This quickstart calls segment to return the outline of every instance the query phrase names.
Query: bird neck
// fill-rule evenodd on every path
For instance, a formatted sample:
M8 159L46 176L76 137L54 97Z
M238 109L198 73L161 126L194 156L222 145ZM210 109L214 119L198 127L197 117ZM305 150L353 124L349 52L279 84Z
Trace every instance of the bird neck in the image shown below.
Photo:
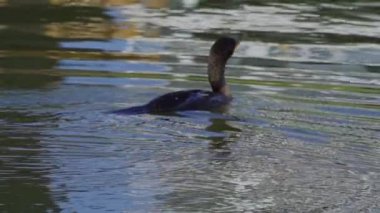
M224 74L225 70L226 60L223 58L212 53L211 53L208 60L208 79L214 93L220 93L227 96L231 96L231 94L228 86L226 82Z

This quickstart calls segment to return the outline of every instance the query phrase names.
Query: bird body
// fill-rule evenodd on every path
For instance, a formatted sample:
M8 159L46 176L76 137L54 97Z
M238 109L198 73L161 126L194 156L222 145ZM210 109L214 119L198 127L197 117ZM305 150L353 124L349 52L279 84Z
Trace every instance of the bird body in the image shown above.
M226 62L232 55L238 44L233 38L225 37L221 37L212 45L208 60L208 79L213 91L194 90L179 91L165 94L154 99L144 105L132 107L115 111L113 113L123 114L127 114L160 113L164 113L178 111L194 110L207 111L218 111L225 108L231 101L232 97L224 76Z
M222 109L232 101L232 97L224 95L220 93L215 93L210 91L198 90L187 90L185 91L179 91L165 94L154 99L145 105L133 107L125 109L114 111L114 113L123 114L132 114L155 113L161 113L177 111L195 110L204 111L217 111Z

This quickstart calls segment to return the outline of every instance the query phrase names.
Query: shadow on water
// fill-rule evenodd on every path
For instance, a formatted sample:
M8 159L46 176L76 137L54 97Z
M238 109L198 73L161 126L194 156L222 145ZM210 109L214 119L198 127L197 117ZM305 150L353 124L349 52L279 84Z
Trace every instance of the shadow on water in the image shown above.
M210 146L211 149L223 149L228 143L232 141L236 141L238 139L236 135L236 134L242 130L228 123L229 119L217 118L212 118L210 119L211 125L208 126L204 129L206 130L213 133L220 133L223 135L221 136L212 136L208 138L211 141ZM226 137L225 134L229 134Z

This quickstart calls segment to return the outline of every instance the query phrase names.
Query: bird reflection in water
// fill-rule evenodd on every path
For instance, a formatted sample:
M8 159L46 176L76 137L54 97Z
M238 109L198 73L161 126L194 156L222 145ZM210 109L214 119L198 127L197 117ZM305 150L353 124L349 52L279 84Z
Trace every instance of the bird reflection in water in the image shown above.
M211 118L210 120L211 124L204 129L208 131L208 132L217 133L219 133L219 135L214 135L207 138L210 140L209 147L210 152L214 153L213 158L214 159L220 160L225 159L231 154L231 151L228 145L228 144L232 142L237 141L240 136L241 129L234 126L230 124L231 119L221 118Z

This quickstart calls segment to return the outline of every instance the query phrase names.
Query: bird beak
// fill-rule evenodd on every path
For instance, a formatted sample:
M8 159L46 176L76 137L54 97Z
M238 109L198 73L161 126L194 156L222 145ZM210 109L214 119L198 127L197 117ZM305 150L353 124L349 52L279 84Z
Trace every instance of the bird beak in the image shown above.
M240 40L235 46L234 50L235 50L239 47L240 43Z

